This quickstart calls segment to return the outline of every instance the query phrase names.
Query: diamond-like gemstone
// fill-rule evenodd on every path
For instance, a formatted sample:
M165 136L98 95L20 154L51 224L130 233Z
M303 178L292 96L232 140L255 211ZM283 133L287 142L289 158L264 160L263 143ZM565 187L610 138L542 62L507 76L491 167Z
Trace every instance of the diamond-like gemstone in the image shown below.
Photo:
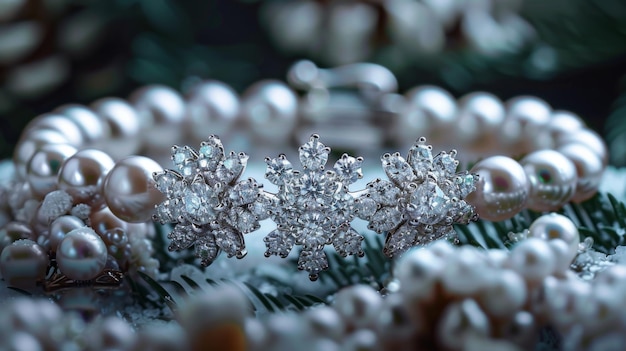
M248 211L240 207L236 207L229 210L227 218L228 223L243 233L248 233L257 230L260 226L257 219L255 215Z
M344 154L335 164L333 167L340 181L346 184L351 184L355 182L363 176L361 168L362 160Z
M433 164L434 171L438 179L443 178L447 178L451 177L455 174L458 163L451 154L443 152L434 157Z
M341 256L345 257L351 255L356 255L363 256L364 252L363 253L362 245L363 237L359 234L352 228L347 227L347 230L341 230L336 233L333 239L333 245L335 249Z
M326 163L328 159L328 155L330 151L326 146L319 141L319 137L315 136L310 137L310 141L303 145L299 149L299 158L302 166L308 169L317 170L322 168Z
M257 199L260 193L260 190L258 185L254 179L250 178L250 179L236 183L233 187L229 193L229 198L232 206L240 206L252 203Z
M324 197L327 187L325 176L321 174L316 172L304 172L300 180L300 194L306 196L310 198L320 198Z
M357 215L360 218L367 220L374 214L377 209L377 203L371 197L365 196L361 196L356 203Z
M391 230L395 228L399 225L402 220L402 213L395 207L384 207L377 210L371 218L369 227L370 229L380 233Z
M397 204L400 191L394 184L388 181L378 179L368 184L368 190L371 198L378 203L385 206L392 206Z
M275 255L279 256L283 258L287 257L293 246L295 242L295 238L291 235L276 229L271 232L263 239L267 247L266 256Z
M417 178L408 162L402 157L398 152L394 154L386 154L381 158L382 164L383 169L391 181L395 183L398 187L404 188L408 183L416 181Z
M183 179L178 173L173 171L167 170L165 171L156 173L153 177L155 181L157 189L162 193L166 195L170 195L174 191L174 187L176 183Z
M435 182L429 181L420 185L411 195L411 202L408 207L407 211L411 217L421 223L428 224L433 224L437 223L443 219L447 213L449 206L449 198Z
M181 147L175 146L172 149L172 160L174 165L180 169L187 161L192 160L196 158L194 151L190 147L186 146Z
M430 146L421 143L417 143L411 147L408 153L407 161L412 167L415 173L418 178L424 178L430 170L432 166L433 158L431 148Z
M394 231L388 233L383 251L385 255L391 258L399 256L413 246L416 240L418 232L417 229L411 226L407 223L404 224Z
M178 218L181 214L180 209L180 205L176 201L170 200L166 200L156 206L155 212L155 216L158 221L163 224L165 223L176 222L178 221Z
M282 185L292 176L293 167L290 162L283 157L267 160L267 168L265 176L270 182L276 185Z
M248 157L246 154L242 153L238 154L232 152L224 158L222 165L218 166L216 173L217 177L222 181L226 183L230 183L238 178L243 172L247 163Z
M307 250L303 250L300 254L298 262L298 269L307 271L311 280L316 280L320 272L328 268L328 262L327 257L323 250L315 250L311 251Z
M219 248L216 243L215 236L212 234L206 234L199 237L196 240L194 248L194 253L196 257L200 258L202 266L207 266L211 264L216 258L219 253Z
M193 229L191 225L177 224L172 232L170 232L167 236L168 239L172 240L168 247L168 251L178 251L186 249L193 245L197 237L197 233Z
M185 209L184 216L193 223L198 224L205 224L215 218L215 214L213 208L217 203L216 202L215 194L212 189L208 185L201 181L199 181L191 184L183 193L182 201Z
M226 253L230 257L238 255L242 251L244 246L243 239L240 234L229 228L223 228L214 232L216 245Z

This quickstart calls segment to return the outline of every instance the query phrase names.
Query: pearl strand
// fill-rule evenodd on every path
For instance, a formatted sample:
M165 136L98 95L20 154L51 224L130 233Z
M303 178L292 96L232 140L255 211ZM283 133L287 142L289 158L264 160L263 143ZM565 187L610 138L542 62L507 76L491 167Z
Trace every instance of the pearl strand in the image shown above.
M626 268L617 264L599 273L594 281L581 281L569 271L569 265L558 262L571 262L577 252L571 249L578 244L578 232L569 219L556 213L540 217L530 225L530 238L519 242L510 252L494 249L484 251L471 247L455 247L444 241L437 241L425 247L409 251L398 261L393 273L397 286L382 297L368 285L357 285L338 291L331 306L318 306L299 313L287 312L256 318L252 315L245 297L234 286L222 285L209 292L192 296L176 315L181 328L163 325L146 327L134 333L125 322L115 318L100 319L87 325L70 314L64 315L56 305L32 300L18 300L5 307L0 319L5 328L0 329L0 345L7 346L20 341L54 350L66 345L80 345L88 341L94 350L114 347L120 350L139 350L160 343L182 350L194 349L199 345L227 345L254 350L312 349L341 350L411 350L417 348L459 350L483 350L497 347L509 350L528 349L536 346L541 328L552 327L561 338L561 346L566 350L594 350L623 344L625 297ZM52 337L59 333L65 335L63 339ZM49 329L52 324L58 325L57 329Z
M477 188L467 199L484 219L501 220L512 217L526 206L537 211L555 210L570 200L582 201L595 193L606 162L606 148L599 137L585 128L576 116L561 112L552 113L547 103L535 98L514 98L505 107L491 94L473 93L455 102L447 92L434 87L417 87L402 97L392 92L398 87L394 77L382 67L369 64L359 64L324 70L307 61L295 64L289 75L290 83L308 91L300 103L294 92L282 82L264 81L251 86L240 101L229 86L211 81L200 84L191 91L186 101L175 90L157 86L141 88L130 96L132 104L116 98L107 98L96 101L88 108L75 105L62 106L53 113L37 117L26 128L16 150L14 160L18 176L25 180L18 192L21 203L36 205L35 214L24 222L30 223L35 233L21 233L17 238L44 239L36 244L55 252L67 233L82 226L77 223L89 223L111 248L126 250L107 238L117 231L127 231L136 223L143 224L150 219L155 205L165 200L151 175L163 172L158 163L144 156L123 156L141 149L162 153L163 141L174 142L186 134L198 136L210 129L228 133L240 120L246 121L258 139L265 142L285 140L297 128L319 128L319 122L295 123L299 111L320 111L321 106L332 110L332 104L315 102L313 95L337 86L370 83L376 88L361 92L369 101L370 106L383 106L383 110L394 111L390 131L407 133L432 132L438 142L445 145L465 144L473 155L489 155L497 149L518 153L531 152L518 163L504 156L492 156L477 163L470 171L480 176ZM49 197L58 200L64 194L70 197L69 204L52 215L43 203ZM87 206L83 218L70 215L69 210L80 205ZM63 261L72 259L59 251L58 258ZM539 135L538 142L529 143L530 135ZM84 277L79 269L69 275ZM423 124L415 123L415 118L429 122ZM70 216L55 223L63 214ZM91 148L101 146L106 152ZM267 133L280 130L281 135ZM68 271L75 265L64 265ZM558 150L543 150L551 146ZM38 206L36 200L44 200Z

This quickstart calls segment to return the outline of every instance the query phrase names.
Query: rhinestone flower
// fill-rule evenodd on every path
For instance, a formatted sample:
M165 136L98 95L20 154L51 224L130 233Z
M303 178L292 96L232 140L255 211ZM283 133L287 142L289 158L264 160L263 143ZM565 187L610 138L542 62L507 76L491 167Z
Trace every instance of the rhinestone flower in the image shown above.
M180 251L195 245L195 254L201 261L202 265L207 266L215 260L220 251L224 251L229 257L243 258L246 254L243 235L259 228L259 213L255 211L255 204L261 193L261 187L254 179L238 180L245 168L248 157L245 153L231 153L226 155L220 139L212 135L206 141L202 142L198 151L188 146L172 148L172 160L176 170L168 169L153 175L158 189L166 196L166 200L157 205L153 219L162 223L176 223L174 230L167 235L171 242L168 248L171 251Z
M310 140L299 148L299 155L302 171L295 170L283 154L273 159L266 158L267 167L265 177L279 188L276 194L264 192L263 196L267 204L270 218L277 224L277 228L268 234L264 239L267 249L265 256L276 255L285 258L296 244L302 247L298 261L298 269L308 271L310 280L316 280L320 272L328 268L328 261L323 247L332 244L337 252L343 256L354 255L363 256L361 245L363 238L349 225L356 215L355 198L348 190L348 186L362 177L361 168L362 158L355 158L344 154L335 164L332 170L324 170L331 150L319 141L319 136L313 135Z
M385 255L391 258L401 254L413 246L425 244L437 239L455 237L456 233L452 224L467 224L477 218L474 208L463 199L474 190L479 176L466 172L457 173L456 151L442 152L433 157L431 146L425 144L426 138L420 138L410 149L406 160L398 153L391 154L386 153L381 158L383 168L389 180L377 179L367 184L366 192L357 199L358 216L369 221L368 228L379 233L387 232L384 250Z

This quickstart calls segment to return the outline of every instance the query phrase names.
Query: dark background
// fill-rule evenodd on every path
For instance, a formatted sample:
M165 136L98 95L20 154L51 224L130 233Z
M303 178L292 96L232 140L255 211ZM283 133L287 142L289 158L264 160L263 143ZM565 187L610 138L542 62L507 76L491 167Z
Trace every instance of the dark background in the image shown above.
M4 29L27 20L36 23L44 34L32 52L11 62L0 63L0 156L9 157L23 127L32 118L65 103L87 103L103 96L125 97L138 86L155 83L168 85L183 91L193 81L204 78L223 80L240 92L253 82L265 78L284 79L286 70L299 56L278 52L259 19L259 12L267 1L117 0L66 0L53 7L40 0L24 0L25 5L16 13L4 16L1 23ZM535 28L538 38L519 51L496 57L485 57L473 52L453 30L448 34L453 44L433 58L394 70L401 84L401 93L416 84L438 84L449 90L457 97L475 90L490 91L504 100L517 95L535 95L547 101L556 109L570 110L582 116L591 127L604 136L609 128L615 131L608 138L614 154L626 154L620 147L626 128L626 82L626 4L621 0L525 0L521 13ZM60 58L66 70L55 85L25 93L12 88L10 78L13 72L50 57ZM548 47L559 55L557 65L539 72L528 68L528 60L539 47ZM84 42L69 46L63 43L68 33L93 33ZM372 61L386 63L373 56ZM615 157L614 163L620 164L620 157Z

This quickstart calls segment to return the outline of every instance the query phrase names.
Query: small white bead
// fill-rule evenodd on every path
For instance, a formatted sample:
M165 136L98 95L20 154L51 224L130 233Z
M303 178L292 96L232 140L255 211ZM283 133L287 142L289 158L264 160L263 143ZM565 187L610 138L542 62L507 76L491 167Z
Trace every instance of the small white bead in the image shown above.
M560 208L574 196L577 182L577 172L574 163L562 154L553 150L539 150L526 155L520 162L530 182L530 192L526 207L535 211L550 211Z
M221 135L228 134L235 124L240 113L240 101L235 91L230 86L218 81L210 80L201 83L194 87L187 95L187 125L189 133L193 138L200 141L204 140L210 135Z
M577 254L580 239L578 230L576 226L568 217L555 213L548 214L538 218L530 225L528 235L530 237L540 238L544 240L561 239L568 245L568 257L570 264Z
M378 292L369 286L365 285L355 285L341 290L336 294L333 306L349 326L355 328L364 328L372 326L382 303L382 299Z
M446 260L441 280L447 293L459 296L469 296L475 294L487 285L490 279L490 273L485 263L485 259L474 247L464 246L456 250L456 254Z
M103 98L92 103L91 107L107 126L110 131L110 135L106 145L105 150L112 158L117 160L129 155L135 154L139 149L142 140L139 134L140 130L139 116L134 107L124 100L117 98Z
M398 280L400 284L400 292L409 300L431 300L434 296L436 282L440 279L446 262L433 254L430 250L423 248L418 248L406 252L398 261L394 271L394 275Z
M44 279L49 263L49 259L47 254L42 247L31 240L26 239L22 239L14 242L3 249L0 255L0 272L7 285L14 287L27 289L34 288L37 282Z
M75 203L85 203L89 205L94 209L102 208L106 203L102 194L102 187L106 176L109 171L114 165L113 159L107 154L99 150L91 149L85 149L77 152L73 155L65 160L59 171L58 180L58 188L67 191L72 197Z
M478 300L481 305L487 314L497 317L503 317L512 315L520 309L526 301L527 295L527 289L524 281L520 275L508 269L504 269L493 273L490 283L478 296Z
M164 196L156 187L156 183L151 174L158 172L162 172L162 167L157 163L149 158L141 156L129 156L117 162L113 168L107 173L103 185L103 194L107 205L113 214L125 221L130 222L145 222L150 220L156 205L163 201Z
M526 280L532 283L537 283L552 273L556 263L552 251L546 241L538 238L528 238L513 248L507 266L517 272Z
M467 299L460 301L451 303L447 305L440 318L436 327L436 335L438 343L442 345L447 349L456 350L460 350L464 344L466 339L473 336L484 337L489 336L491 327L487 317L475 301L471 299Z
M26 174L26 178L29 183L32 193L39 198L43 198L49 192L56 190L58 174L62 164L68 158L75 154L77 150L73 146L64 144L51 144L42 146L39 150L35 152L27 164Z
M59 244L56 253L57 263L62 273L72 280L89 280L95 278L105 267L107 260L107 249L101 238L89 227L83 227L73 230L66 234Z
M346 325L336 310L328 306L322 306L307 310L304 314L304 317L308 324L309 328L314 335L318 337L326 337L335 340L340 340L344 335L346 329Z

